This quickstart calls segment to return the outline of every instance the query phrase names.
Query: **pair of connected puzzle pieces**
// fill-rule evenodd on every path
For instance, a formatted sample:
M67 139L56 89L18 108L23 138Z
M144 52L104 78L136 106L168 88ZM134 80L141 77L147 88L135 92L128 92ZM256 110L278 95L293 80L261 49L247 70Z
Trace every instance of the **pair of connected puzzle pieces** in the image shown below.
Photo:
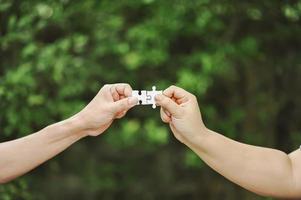
M156 109L155 96L158 94L162 94L162 91L156 91L156 87L154 85L152 88L152 91L142 90L133 90L132 92L132 96L138 98L138 104L136 105L152 105L152 108Z

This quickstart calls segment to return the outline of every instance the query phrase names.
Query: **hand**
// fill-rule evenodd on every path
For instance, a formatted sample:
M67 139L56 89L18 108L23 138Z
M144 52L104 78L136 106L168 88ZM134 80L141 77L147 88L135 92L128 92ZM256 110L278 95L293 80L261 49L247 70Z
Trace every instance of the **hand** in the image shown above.
M175 137L181 142L185 144L193 142L197 138L202 131L207 129L203 123L201 115L196 97L192 94L188 92L181 88L175 86L171 86L163 91L163 95L156 95L155 99L157 104L161 106L160 114L162 121L169 124L172 131Z
M132 89L129 84L125 84L119 83L121 84L109 84L102 87L98 93L94 98L83 110L79 112L76 116L80 123L82 128L86 134L92 136L96 136L102 133L110 126L114 119L123 117L129 109L136 105L138 101L138 99L134 97L131 97Z

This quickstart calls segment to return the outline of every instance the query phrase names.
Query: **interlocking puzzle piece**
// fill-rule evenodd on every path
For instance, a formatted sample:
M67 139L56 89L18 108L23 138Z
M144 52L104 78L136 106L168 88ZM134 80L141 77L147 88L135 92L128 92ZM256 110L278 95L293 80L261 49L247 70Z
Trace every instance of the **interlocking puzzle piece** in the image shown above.
M140 90L133 90L132 92L132 96L138 98L138 104L136 105L152 105L152 108L156 108L156 106L155 99L154 99L157 94L162 94L162 91L156 91L156 87L154 85L152 88L152 91Z

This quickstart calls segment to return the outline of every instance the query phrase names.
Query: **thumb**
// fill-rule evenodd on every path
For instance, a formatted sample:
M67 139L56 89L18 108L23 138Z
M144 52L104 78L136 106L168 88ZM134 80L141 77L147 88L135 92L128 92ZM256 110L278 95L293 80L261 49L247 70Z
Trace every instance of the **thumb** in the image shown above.
M135 105L137 105L138 101L139 100L135 97L127 97L129 98L125 98L117 101L113 103L113 104L112 108L111 108L114 113L119 113L125 111L126 111Z
M168 111L172 116L176 118L180 118L181 116L181 107L175 102L170 98L163 95L159 94L155 96L156 103Z

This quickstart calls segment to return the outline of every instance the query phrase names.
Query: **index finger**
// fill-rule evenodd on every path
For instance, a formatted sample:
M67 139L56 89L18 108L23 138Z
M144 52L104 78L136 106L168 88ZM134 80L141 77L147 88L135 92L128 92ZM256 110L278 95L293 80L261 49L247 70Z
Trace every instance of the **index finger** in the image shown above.
M112 89L116 91L117 92L119 96L123 96L127 97L131 96L132 90L131 86L129 84L125 83L116 83L118 84L113 84L112 87Z
M168 97L172 98L173 97L174 99L183 101L188 100L188 96L190 93L179 87L173 85L169 87L163 91L163 94Z

